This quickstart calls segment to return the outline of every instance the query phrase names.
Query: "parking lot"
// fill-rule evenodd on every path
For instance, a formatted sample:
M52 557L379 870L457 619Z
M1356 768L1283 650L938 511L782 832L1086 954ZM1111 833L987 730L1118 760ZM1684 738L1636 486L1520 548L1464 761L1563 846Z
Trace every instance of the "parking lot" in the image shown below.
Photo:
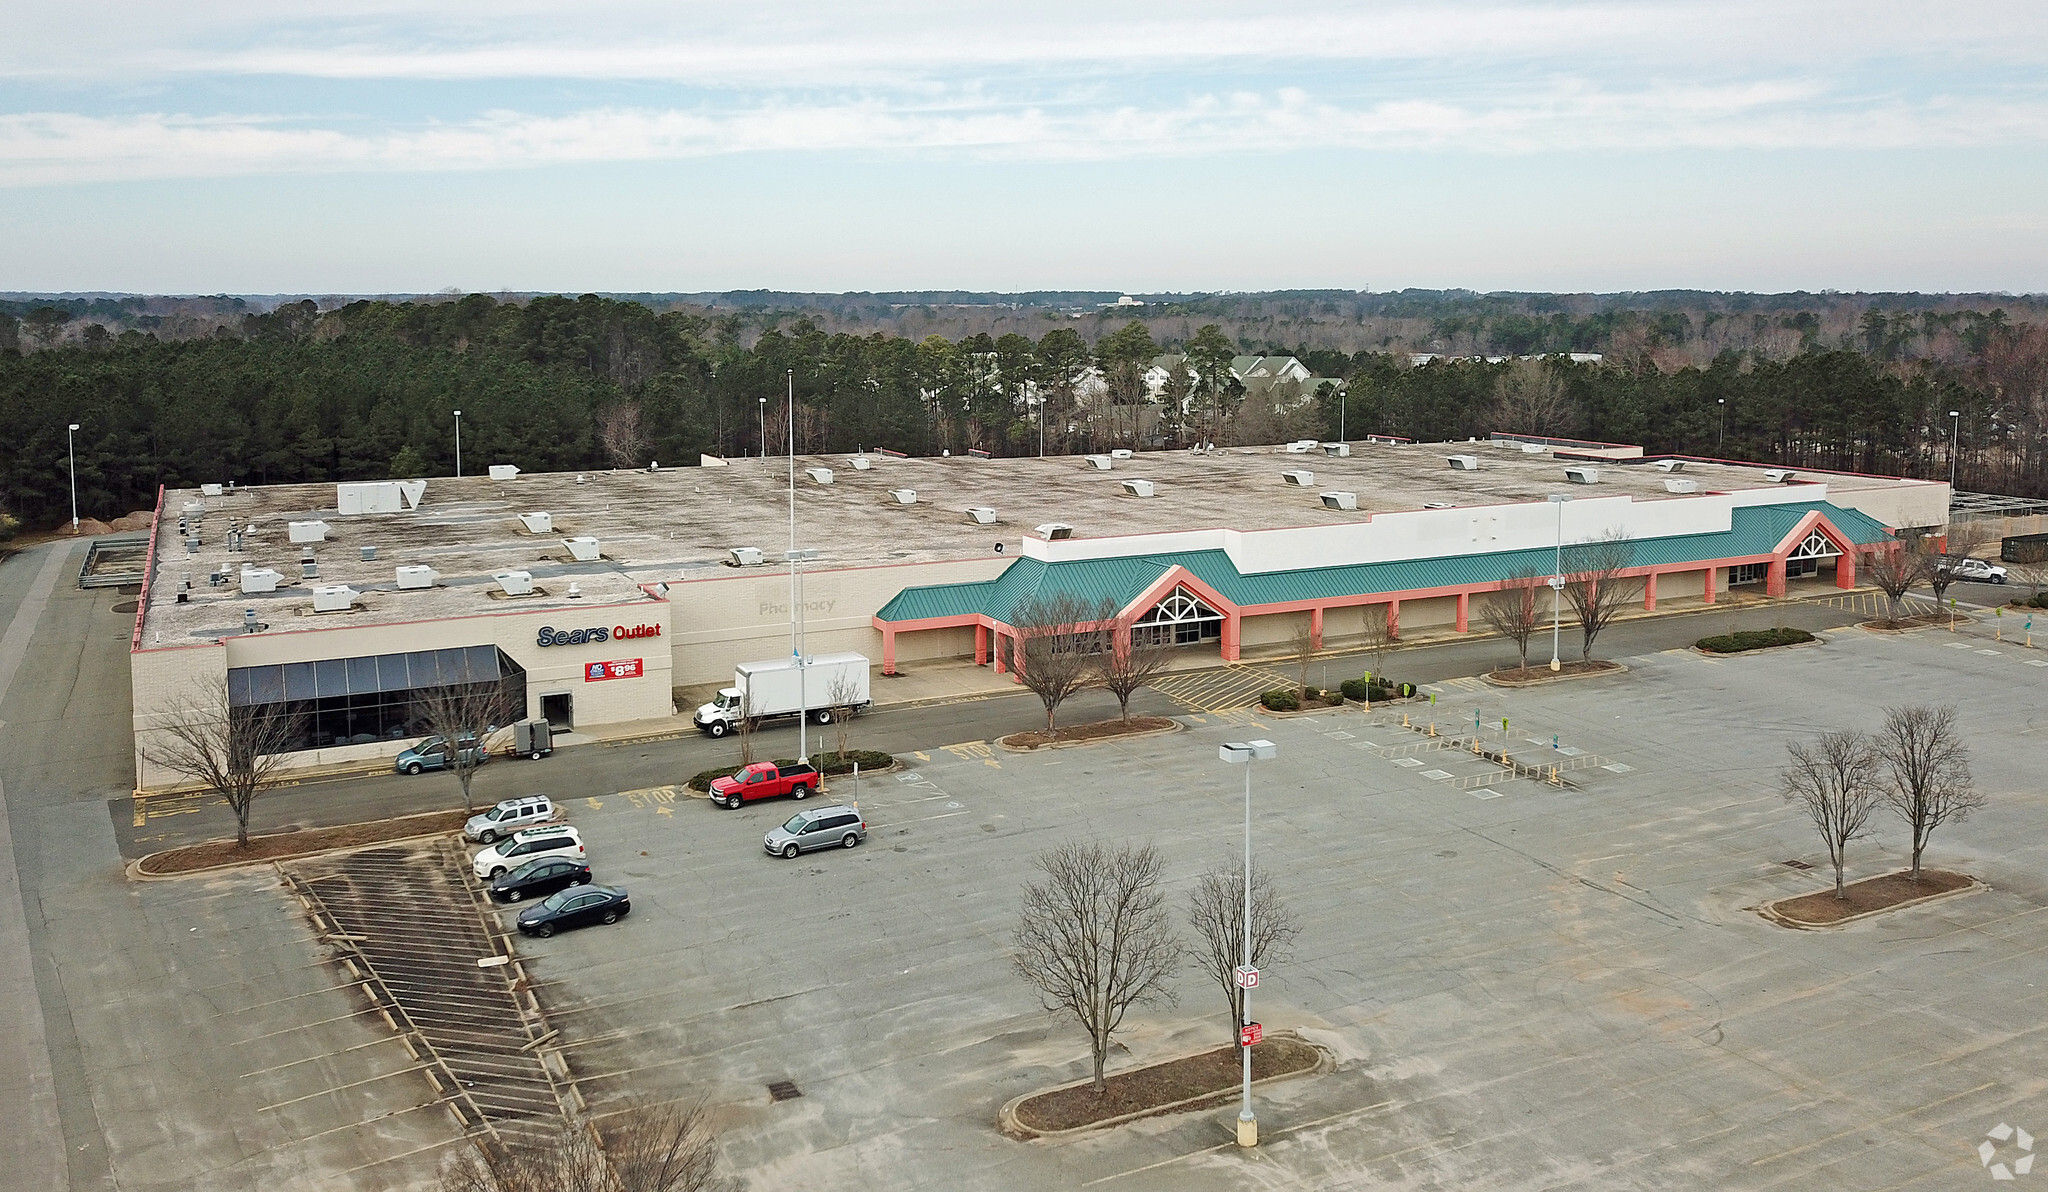
M631 885L636 912L625 924L521 944L584 1092L600 1108L632 1096L709 1096L721 1109L729 1160L760 1187L905 1187L1820 1186L1951 1188L1985 1175L1974 1148L1997 1123L2048 1126L2042 1079L2042 795L2038 784L2043 677L2030 656L1937 631L1892 638L1843 630L1822 647L1718 660L1678 651L1628 660L1628 676L1506 693L1465 681L1440 688L1441 719L1488 727L1520 757L1601 760L1563 775L1581 790L1532 781L1460 787L1485 764L1439 753L1404 766L1418 734L1347 711L1305 718L1189 717L1187 731L1127 743L1016 756L971 741L932 749L863 789L870 843L787 862L762 854L760 835L797 808L781 800L724 813L699 800L617 796L574 806L601 879ZM995 1132L995 1110L1011 1096L1085 1074L1082 1036L1043 1012L1007 964L1007 941L1032 854L1073 835L1152 840L1165 852L1177 902L1194 875L1240 847L1240 772L1215 761L1215 743L1250 734L1276 740L1281 757L1254 770L1256 849L1304 926L1295 956L1271 968L1253 1005L1268 1027L1298 1027L1342 1058L1336 1074L1276 1086L1259 1098L1266 1143L1253 1155L1229 1146L1229 1111L1178 1115L1071 1143L1018 1143ZM1973 872L1991 888L1830 932L1794 933L1766 924L1751 907L1824 884L1825 851L1774 787L1786 735L1842 724L1866 726L1905 696L1961 703L1989 809L1937 835L1929 863ZM1178 1006L1133 1017L1126 1062L1211 1046L1225 1037L1220 992L1190 970ZM1888 820L1851 854L1853 875L1901 865L1901 834ZM782 1080L802 1096L776 1103L767 1087Z

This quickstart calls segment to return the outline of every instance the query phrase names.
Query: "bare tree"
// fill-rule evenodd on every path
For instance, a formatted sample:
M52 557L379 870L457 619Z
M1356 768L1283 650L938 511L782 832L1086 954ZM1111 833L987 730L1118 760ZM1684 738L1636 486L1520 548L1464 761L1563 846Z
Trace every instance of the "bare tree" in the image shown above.
M415 712L430 734L443 738L448 759L445 768L454 774L461 787L465 808L473 812L472 785L477 769L486 762L489 737L512 720L517 710L502 681L445 684L418 690L413 695Z
M1876 551L1865 566L1864 575L1886 595L1888 601L1889 623L1896 624L1901 621L1904 602L1910 591L1928 578L1927 556L1913 551L1902 544L1894 549Z
M1555 369L1545 360L1514 361L1496 382L1493 415L1496 430L1540 436L1569 435L1576 426L1577 409Z
M1128 704L1135 692L1149 683L1170 659L1169 648L1158 638L1141 627L1127 625L1125 643L1121 649L1114 637L1105 643L1107 648L1095 656L1094 684L1111 693L1118 701L1121 721L1129 721Z
M1014 935L1016 972L1037 989L1048 1012L1072 1014L1089 1035L1095 1092L1104 1090L1103 1070L1113 1035L1131 1006L1173 1000L1165 981L1180 962L1182 950L1170 924L1160 886L1163 862L1151 844L1112 846L1090 841L1065 843L1033 859L1044 880L1026 885L1020 925Z
M1309 620L1305 617L1293 630L1290 640L1290 656L1297 666L1297 699L1306 702L1307 672L1320 648L1320 644Z
M1384 678L1383 658L1385 649L1394 640L1393 627L1389 604L1379 603L1365 606L1363 610L1363 640L1370 651L1373 662L1373 675L1378 678Z
M1644 579L1623 574L1634 562L1634 543L1624 531L1612 530L1600 537L1566 547L1563 552L1566 581L1563 595L1574 614L1582 635L1582 660L1589 660L1596 637L1617 614L1640 598L1644 589Z
M614 467L623 468L637 467L647 447L648 440L642 429L641 410L637 403L619 402L600 411L597 417L597 429L601 447Z
M1106 626L1116 617L1116 610L1110 602L1092 603L1066 592L1053 595L1034 597L1019 605L1012 616L1012 625L1017 631L1020 645L1013 651L1021 683L1040 698L1046 710L1048 737L1056 735L1055 714L1061 703L1093 682L1095 666L1093 655L1102 649Z
M1983 527L1974 522L1951 522L1948 528L1944 551L1941 556L1930 561L1927 571L1927 581L1933 592L1938 606L1943 602L1946 591L1957 579L1956 568L1982 551L1990 539ZM1953 629L1954 613L1951 607L1950 620Z
M200 683L175 698L155 740L142 747L146 759L195 782L224 799L237 819L237 848L248 848L248 820L255 800L271 786L287 754L303 736L303 719L279 710L276 705L235 705L225 684Z
M1974 788L1967 748L1959 733L1954 705L1890 707L1874 741L1885 803L1910 827L1913 881L1920 878L1923 852L1933 832L1945 822L1961 822L1986 803L1983 795Z
M1205 871L1189 894L1188 913L1197 937L1195 961L1222 987L1230 1013L1229 1036L1235 1042L1238 1028L1244 1021L1244 990L1236 983L1235 968L1243 962L1245 935L1245 880L1241 863ZM1300 928L1274 889L1269 875L1254 865L1251 884L1251 965L1261 970L1286 954Z
M835 675L829 684L826 694L827 704L833 711L836 750L840 761L844 762L849 750L849 721L855 713L860 694L858 681L850 674L844 672Z
M1811 746L1796 740L1787 743L1790 763L1780 776L1785 798L1800 805L1824 840L1835 873L1836 899L1844 899L1844 859L1847 843L1868 834L1867 821L1879 802L1878 762L1869 739L1859 731L1833 730L1821 733Z
M555 1129L536 1137L478 1140L443 1171L441 1192L720 1192L735 1185L719 1173L718 1141L702 1104L660 1106L638 1106L589 1124L560 1123Z
M1482 620L1491 630L1517 645L1521 670L1528 670L1527 649L1540 620L1536 594L1543 581L1541 576L1533 570L1519 569L1502 581L1499 588L1482 599L1480 614Z

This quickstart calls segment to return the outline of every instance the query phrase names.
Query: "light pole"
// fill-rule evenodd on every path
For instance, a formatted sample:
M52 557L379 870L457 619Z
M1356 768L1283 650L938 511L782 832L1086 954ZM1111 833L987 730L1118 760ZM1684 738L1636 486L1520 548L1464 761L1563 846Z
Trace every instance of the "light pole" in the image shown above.
M760 438L761 446L760 450L761 456L765 459L766 440L765 435L765 413L766 397L758 397L760 421Z
M810 713L807 694L807 661L804 650L801 562L817 553L813 550L798 551L795 545L794 423L793 370L786 370L788 439L788 548L786 555L790 568L791 602L792 654L799 676L799 764L808 762L807 729Z
M1717 399L1717 456L1721 452L1725 431L1725 399Z
M1258 974L1252 966L1251 907L1251 761L1271 760L1277 756L1277 746L1269 740L1257 739L1245 742L1232 742L1219 745L1218 756L1222 761L1245 766L1244 803L1244 867L1242 963L1236 974L1244 1010L1239 1024L1243 1074L1241 1105L1237 1128L1237 1143L1242 1147L1257 1146L1258 1128L1251 1104L1251 1043L1246 1041L1251 1020L1249 1014L1250 989L1256 984Z
M460 479L462 475L461 454L461 423L462 411L458 409L453 411L455 434L455 477Z
M1340 428L1339 442L1346 442L1345 427L1346 412L1348 404L1348 386L1340 384L1339 392L1340 396Z
M77 509L74 434L82 428L78 423L68 424L67 435L67 455L69 463L72 522L74 534L78 532L80 521Z
M1553 651L1549 669L1554 673L1562 669L1559 655L1559 642L1561 627L1561 600L1565 583L1561 568L1562 522L1562 506L1573 498L1567 494L1551 494L1547 497L1557 510L1557 527L1554 551L1554 572L1549 582L1554 594L1553 633Z
M1951 469L1951 488L1953 492L1957 474L1957 454L1959 438L1959 423L1960 411L1952 410L1948 412L1952 422L1952 437L1950 457Z

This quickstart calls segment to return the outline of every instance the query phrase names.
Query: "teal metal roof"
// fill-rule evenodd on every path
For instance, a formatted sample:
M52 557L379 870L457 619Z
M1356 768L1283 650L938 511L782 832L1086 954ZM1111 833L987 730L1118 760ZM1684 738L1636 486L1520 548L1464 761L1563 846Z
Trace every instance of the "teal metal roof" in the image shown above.
M1221 549L1054 563L1019 558L996 580L906 588L877 612L878 621L897 622L984 614L1006 624L1019 604L1039 595L1070 594L1092 604L1107 597L1123 608L1173 566L1180 565L1238 607L1278 604L1440 588L1473 587L1497 582L1519 572L1548 575L1553 561L1552 549L1532 549L1242 575ZM1806 515L1817 511L1860 546L1889 540L1887 527L1869 516L1825 502L1734 508L1729 531L1631 540L1634 567L1667 567L1770 554Z

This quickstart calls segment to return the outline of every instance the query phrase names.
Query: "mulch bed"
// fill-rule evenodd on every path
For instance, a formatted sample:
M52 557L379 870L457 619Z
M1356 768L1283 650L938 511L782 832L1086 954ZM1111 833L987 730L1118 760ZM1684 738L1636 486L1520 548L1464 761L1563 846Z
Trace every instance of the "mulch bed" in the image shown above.
M1562 662L1559 672L1552 672L1547 665L1502 669L1491 672L1485 676L1491 682L1510 685L1519 685L1577 677L1584 677L1626 671L1625 667L1618 663L1600 660Z
M1800 925L1822 926L1855 916L1905 905L1969 886L1974 880L1970 876L1949 871L1923 870L1920 882L1913 881L1909 872L1894 873L1845 884L1846 899L1838 900L1832 889L1770 903L1766 909L1778 917Z
M470 812L458 810L415 815L380 821L250 837L248 849L238 848L233 839L212 841L171 849L145 857L138 865L138 872L152 876L184 873L231 865L271 861L419 836L460 831Z
M1114 739L1120 737L1156 732L1177 727L1177 723L1169 718L1152 716L1134 716L1128 721L1110 720L1060 728L1056 736L1050 736L1043 730L1015 733L1000 738L997 744L1010 749L1032 749L1054 744L1066 744Z
M1105 1091L1098 1095L1087 1083L1034 1096L1016 1105L1017 1122L1041 1133L1063 1131L1169 1106L1207 1095L1224 1097L1234 1094L1242 1085L1242 1055L1236 1046L1227 1045L1210 1052L1107 1076ZM1320 1062L1322 1052L1304 1041L1286 1036L1270 1036L1252 1049L1254 1081L1311 1070Z
M1933 614L1903 618L1895 621L1881 618L1860 623L1860 628L1882 632L1900 632L1929 627L1971 624L1974 620L1967 614L1958 613L1952 618L1946 614Z

